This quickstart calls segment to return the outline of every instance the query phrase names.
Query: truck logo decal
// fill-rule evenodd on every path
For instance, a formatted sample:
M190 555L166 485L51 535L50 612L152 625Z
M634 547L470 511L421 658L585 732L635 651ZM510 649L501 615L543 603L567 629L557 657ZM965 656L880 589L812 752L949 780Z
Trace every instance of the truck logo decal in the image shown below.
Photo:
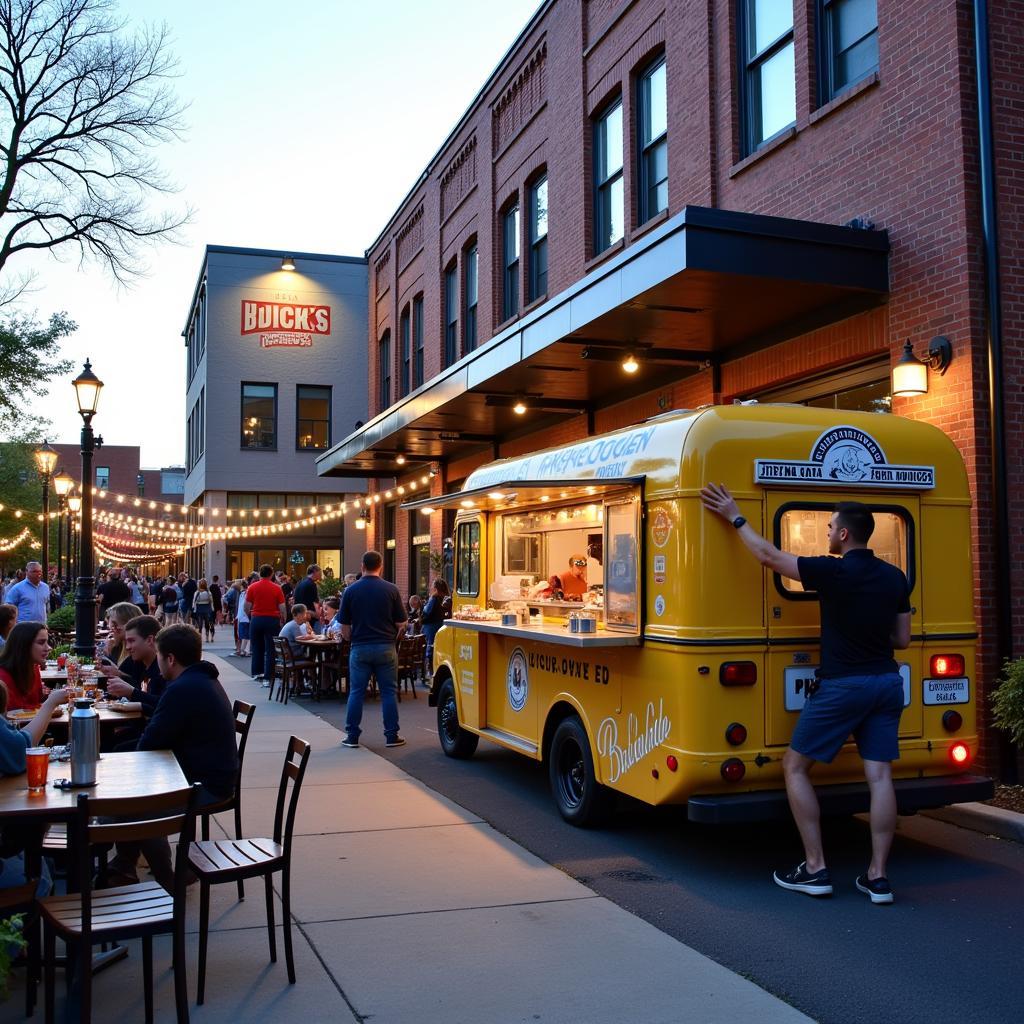
M527 701L528 693L528 677L527 658L522 648L516 647L510 655L506 677L506 684L509 703L513 711L518 712L522 711Z
M606 717L600 724L597 731L597 744L599 755L606 763L605 777L609 783L614 783L669 737L672 722L664 715L663 700L659 700L657 712L652 701L647 704L644 727L641 733L636 713L629 713L626 723L624 743L620 745L618 723L614 717Z
M873 487L915 489L931 489L935 487L935 471L933 466L890 464L877 441L863 430L852 426L837 426L822 433L812 446L809 459L805 461L762 459L755 459L754 482L788 485L799 485L809 481L819 485L843 486L862 485Z

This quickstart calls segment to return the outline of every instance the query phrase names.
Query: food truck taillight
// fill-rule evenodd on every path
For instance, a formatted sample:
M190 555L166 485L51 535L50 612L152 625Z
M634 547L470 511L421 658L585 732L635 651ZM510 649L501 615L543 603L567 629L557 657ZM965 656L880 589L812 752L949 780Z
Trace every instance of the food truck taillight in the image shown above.
M942 726L949 732L955 732L959 730L963 723L962 717L960 713L951 709L944 712L942 719Z
M721 774L724 779L729 782L738 782L742 780L745 774L745 765L743 761L738 758L730 758L723 763L721 769Z
M962 677L965 672L965 661L963 656L959 654L938 654L932 656L930 660L930 672L933 677L943 678L952 677Z
M736 746L740 746L746 741L748 733L746 727L739 723L734 722L729 725L725 733L725 738L730 745Z
M678 762L677 758L673 755L668 755L666 759L666 764L670 771L675 772L678 770Z
M757 678L757 668L755 663L750 661L724 662L720 668L719 678L722 685L727 686L746 686L755 685Z
M956 743L950 749L950 758L955 764L962 765L966 764L970 758L970 752L968 746L963 743Z

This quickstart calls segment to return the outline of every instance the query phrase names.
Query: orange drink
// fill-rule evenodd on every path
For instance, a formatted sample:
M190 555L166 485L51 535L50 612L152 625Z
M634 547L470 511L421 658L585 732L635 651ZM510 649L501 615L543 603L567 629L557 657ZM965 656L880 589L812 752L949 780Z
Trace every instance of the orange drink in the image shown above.
M34 747L26 749L27 781L28 789L32 792L39 792L45 789L47 781L49 758L50 750L46 747Z

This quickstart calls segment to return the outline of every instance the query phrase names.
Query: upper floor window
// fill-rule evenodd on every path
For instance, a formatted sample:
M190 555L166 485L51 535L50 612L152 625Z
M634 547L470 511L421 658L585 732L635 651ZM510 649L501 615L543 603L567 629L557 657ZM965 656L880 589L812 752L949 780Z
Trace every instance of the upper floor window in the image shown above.
M424 348L423 295L415 297L412 304L413 310L414 353L413 358L413 380L412 385L413 389L420 387L424 382L424 371L425 367Z
M410 312L409 306L405 306L400 318L400 332L401 356L399 394L404 397L410 391L412 359Z
M390 330L385 330L378 344L378 400L379 412L387 409L391 403L391 343Z
M277 411L277 384L243 383L241 387L241 447L251 449L276 449L277 445L276 427Z
M445 299L445 322L444 367L450 366L458 360L458 275L457 266L454 261L445 273L444 291Z
M514 202L503 214L502 240L503 244L503 322L518 315L519 309L520 210L518 202Z
M110 468L105 466L97 466L95 469L95 485L97 489L104 490L108 489L110 484Z
M825 104L848 87L878 69L878 25L876 0L819 0L818 35L820 103Z
M765 142L795 122L795 74L792 0L741 0L739 37L742 78L744 155L752 153Z
M667 94L665 58L661 57L643 73L639 81L638 99L639 153L638 196L639 220L641 224L668 208Z
M600 253L622 238L624 234L623 135L621 100L617 100L597 118L594 125L594 172L595 253Z
M330 386L298 385L296 399L297 416L296 429L296 448L301 449L325 449L330 446L331 434L331 408L332 390Z
M478 270L478 246L474 243L466 252L464 258L464 292L465 310L463 328L463 347L464 353L472 352L475 348L477 343Z
M536 181L529 190L529 238L530 242L529 259L529 286L528 301L534 301L547 293L548 263L548 180L546 175Z

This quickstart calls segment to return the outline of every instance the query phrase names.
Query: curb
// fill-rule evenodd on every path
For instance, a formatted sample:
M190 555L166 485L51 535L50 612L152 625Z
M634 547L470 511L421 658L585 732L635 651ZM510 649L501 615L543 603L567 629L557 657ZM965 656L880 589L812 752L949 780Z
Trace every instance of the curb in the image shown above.
M922 815L969 829L1024 844L1024 814L976 802L968 802L943 808L919 811Z

